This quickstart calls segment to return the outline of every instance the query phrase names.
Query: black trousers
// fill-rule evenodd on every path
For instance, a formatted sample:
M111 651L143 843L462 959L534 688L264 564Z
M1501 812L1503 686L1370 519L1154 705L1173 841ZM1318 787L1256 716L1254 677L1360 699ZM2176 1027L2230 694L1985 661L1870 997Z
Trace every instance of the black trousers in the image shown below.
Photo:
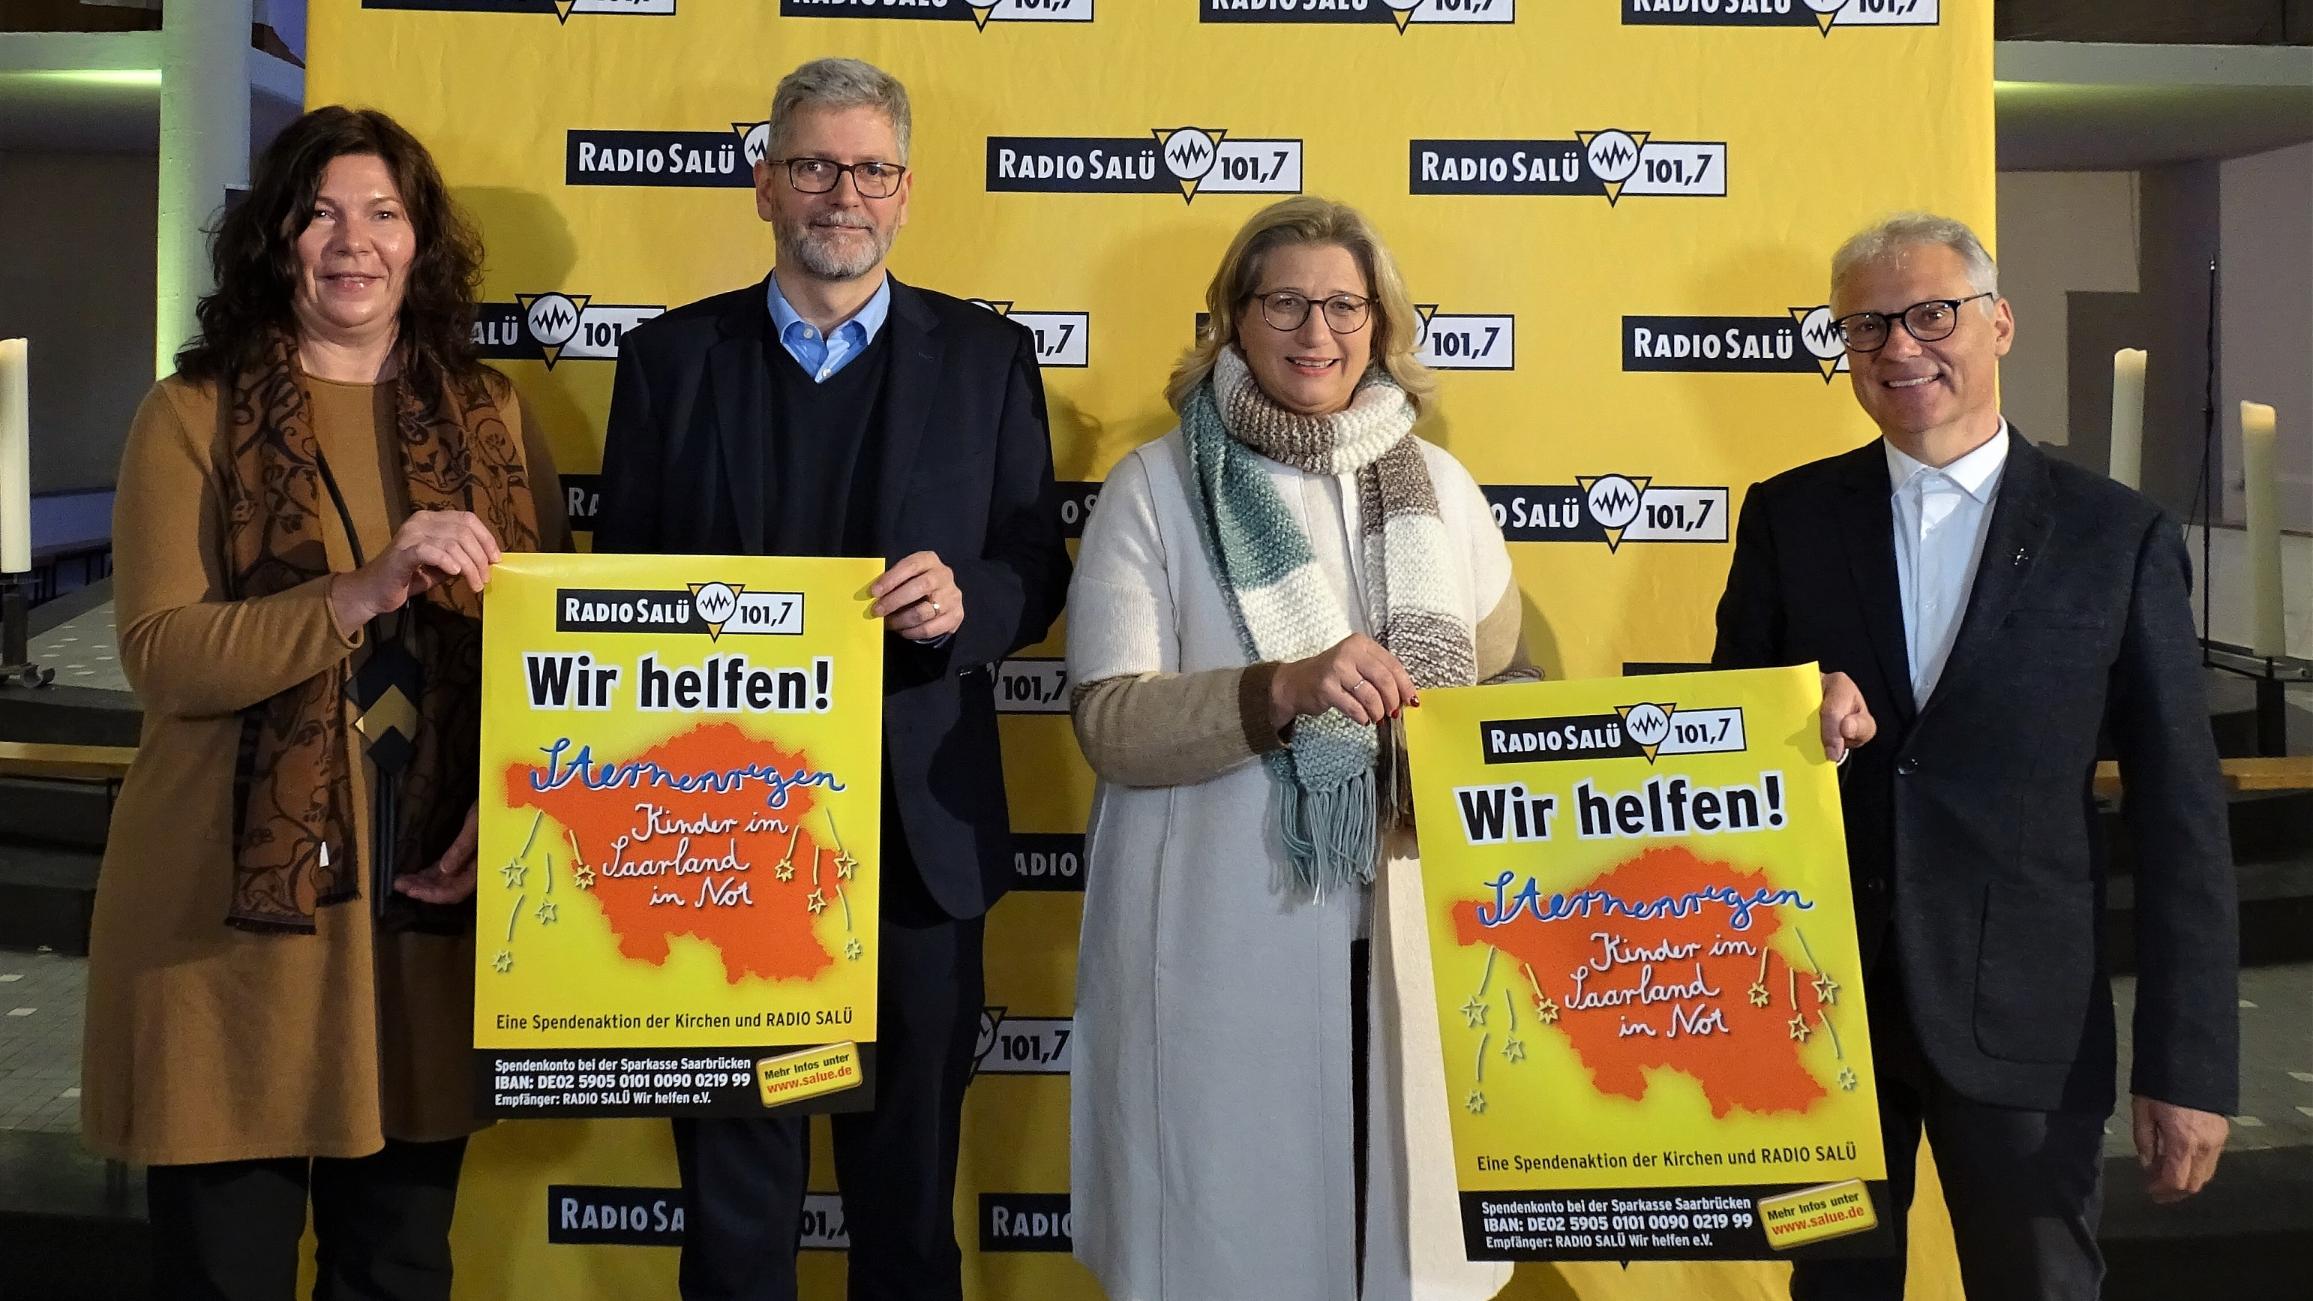
M888 879L882 917L874 1109L831 1116L834 1157L849 1238L848 1296L855 1301L961 1301L961 1253L955 1236L954 1203L962 1104L971 1073L983 1003L983 918L958 921L939 911L911 875L894 872ZM679 1119L674 1122L675 1151L688 1203L678 1280L684 1301L796 1301L795 1267L810 1160L808 1120L800 1118Z
M309 1202L317 1241L315 1301L449 1301L452 1275L449 1235L466 1139L422 1143L388 1140L381 1152L361 1158L289 1158L150 1167L145 1174L152 1240L153 1296L161 1301L287 1301L294 1296Z
M1896 1237L1895 1257L1797 1261L1789 1290L1794 1301L1903 1301L1907 1219L1914 1193L1918 1149L1923 1128L1931 1147L1954 1231L1964 1290L1970 1301L2095 1301L2105 1272L2095 1233L2100 1212L2103 1126L2110 1110L2039 1111L1995 1106L1960 1097L1943 1084L1921 1051L1889 962L1869 982L1872 1041L1889 1178L1889 1204L1878 1208Z

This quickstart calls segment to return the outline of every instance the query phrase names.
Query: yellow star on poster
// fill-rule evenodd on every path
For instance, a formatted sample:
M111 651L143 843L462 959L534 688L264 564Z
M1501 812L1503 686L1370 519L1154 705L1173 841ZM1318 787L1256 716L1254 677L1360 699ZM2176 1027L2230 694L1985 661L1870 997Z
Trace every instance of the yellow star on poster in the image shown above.
M1841 986L1827 974L1819 973L1811 984L1820 1004L1831 1005L1836 1004L1836 996Z
M782 882L793 881L796 872L791 860L783 859L774 868L776 879Z
M1749 988L1748 995L1750 1004L1755 1007L1766 1007L1771 1003L1772 999L1771 993L1763 983L1754 982Z
M1484 1025L1488 1006L1474 995L1460 1008L1468 1027L1475 1028Z
M807 899L807 909L815 915L823 912L828 905L823 892L818 889L813 889Z
M1481 1090L1472 1090L1467 1096L1464 1104L1467 1110L1473 1114L1483 1114L1486 1109L1486 1098Z
M1852 1068L1842 1067L1837 1076L1837 1082L1840 1088L1846 1091L1853 1091L1859 1086L1859 1080Z
M528 866L518 861L511 861L500 869L506 888L518 890L523 888Z
M858 938L852 937L845 945L844 952L847 959L853 961L859 961L864 956L864 946Z
M1559 1019L1560 1011L1558 1005L1546 995L1537 994L1536 999L1536 1014L1538 1019L1545 1024L1554 1024Z
M582 862L575 865L573 872L574 883L578 888L592 890L596 875L595 870L589 865Z
M847 852L840 852L834 861L836 866L836 874L839 879L852 879L859 862Z
M492 964L495 971L502 974L510 972L512 968L514 959L510 951L501 949L495 956Z
M1513 1063L1523 1061L1526 1056L1526 1047L1522 1039L1514 1038L1506 1039L1502 1052L1504 1059Z
M1803 1016L1794 1016L1788 1023L1790 1038L1796 1042L1803 1043L1809 1039L1813 1032Z
M541 925L550 925L556 923L558 919L558 903L549 900L541 902L535 913L536 918Z

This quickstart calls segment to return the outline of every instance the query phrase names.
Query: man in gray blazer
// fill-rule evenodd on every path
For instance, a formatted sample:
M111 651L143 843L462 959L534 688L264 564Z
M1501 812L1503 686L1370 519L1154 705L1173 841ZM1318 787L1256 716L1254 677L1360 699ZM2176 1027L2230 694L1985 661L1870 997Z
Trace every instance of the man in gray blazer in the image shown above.
M2101 732L2116 747L2126 788L2123 816L2138 851L2135 911L2140 973L2131 1082L2134 1141L2153 1197L2167 1201L2194 1194L2213 1173L2237 1097L2236 898L2222 793L2188 598L2189 562L2176 521L2133 491L2044 455L2007 424L1997 407L1997 371L2015 330L1991 257L1960 222L1910 214L1853 237L1832 260L1832 299L1858 399L1884 438L1753 486L1742 509L1732 566L1718 613L1717 665L1747 667L1814 661L1854 678L1880 731L1843 772L1844 814L1871 1013L1890 1180L1881 1207L1900 1244L1895 1259L1802 1259L1792 1278L1795 1299L1902 1297L1901 1239L1922 1127L1934 1147L1970 1300L2095 1298L2104 1272L2096 1242L2102 1128L2115 1103L2115 1035L2101 930L2106 878L2090 786Z

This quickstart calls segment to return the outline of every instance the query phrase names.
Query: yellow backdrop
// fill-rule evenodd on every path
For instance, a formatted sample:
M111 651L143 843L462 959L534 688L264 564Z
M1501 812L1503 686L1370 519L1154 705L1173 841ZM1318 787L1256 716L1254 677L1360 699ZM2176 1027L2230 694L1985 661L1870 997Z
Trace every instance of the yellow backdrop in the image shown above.
M619 334L662 308L760 279L774 250L742 187L776 77L814 55L864 56L904 78L915 100L914 206L893 265L902 279L989 302L1042 334L1064 522L1079 526L1109 465L1171 424L1158 393L1225 241L1266 196L1303 190L1356 202L1380 225L1431 323L1424 352L1446 372L1441 414L1425 428L1487 484L1512 543L1535 655L1553 676L1596 676L1706 657L1732 512L1755 479L1869 438L1822 333L1827 253L1846 232L1886 210L1926 205L1991 228L1993 172L1990 0L803 0L313 0L310 98L385 107L424 138L487 236L485 342L549 427L585 524ZM1066 1044L1089 781L1059 713L1058 637L1006 671L1006 744L1022 887L992 914L980 1073L969 1094L958 1224L978 1298L1092 1296L1091 1281L1066 1255ZM458 1220L461 1296L672 1295L673 1168L663 1126L649 1122L503 1124L475 1144ZM1522 1269L1509 1296L1633 1298L1779 1296L1777 1266L1586 1265ZM1958 1295L1939 1211L1921 1230L1914 1295ZM840 1245L840 1207L814 1198L806 1243ZM815 1295L839 1295L840 1251L806 1261Z

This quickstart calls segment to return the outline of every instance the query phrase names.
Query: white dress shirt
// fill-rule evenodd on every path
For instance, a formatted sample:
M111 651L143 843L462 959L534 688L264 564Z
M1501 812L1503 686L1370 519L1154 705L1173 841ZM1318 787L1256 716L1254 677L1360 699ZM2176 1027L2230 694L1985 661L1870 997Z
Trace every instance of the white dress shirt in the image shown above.
M1942 468L1930 467L1883 441L1891 481L1894 547L1914 703L1923 708L1934 690L1952 650L1984 548L1990 516L2007 455L2010 432L2004 417L1996 436Z

